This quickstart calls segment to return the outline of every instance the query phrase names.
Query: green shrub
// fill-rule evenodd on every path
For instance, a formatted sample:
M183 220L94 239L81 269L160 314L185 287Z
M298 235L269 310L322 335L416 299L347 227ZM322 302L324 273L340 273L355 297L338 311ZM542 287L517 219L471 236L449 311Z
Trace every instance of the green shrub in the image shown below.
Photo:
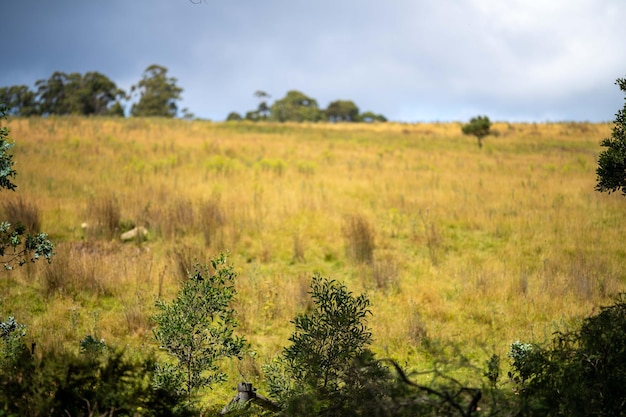
M400 366L392 360L377 360L369 348L372 338L366 319L371 313L368 299L365 295L355 296L342 284L316 275L311 282L310 291L314 306L311 311L297 316L294 320L295 330L290 339L291 343L277 360L265 368L270 395L277 400L281 407L280 415L291 416L335 416L339 417L378 416L382 417L401 416L470 416L475 412L482 393L479 389L469 388L438 372L431 372L429 385L421 385L411 381Z
M579 330L556 334L550 346L544 347L516 342L512 347L510 354L512 361L512 369L511 376L516 384L521 403L522 414L532 416L620 416L626 414L626 294L620 294L613 305L602 308L601 312L586 319Z
M104 343L88 335L81 343L81 355L68 351L52 351L33 354L34 345L29 349L25 342L25 328L10 317L0 325L0 415L21 417L114 415L119 416L186 416L197 415L197 411L188 407L184 396L173 390L169 390L155 384L157 363L152 355L136 357L113 347L105 347Z
M316 415L320 413L331 415L346 415L364 389L365 375L374 374L386 375L384 368L368 360L372 356L368 349L371 339L371 332L366 324L366 317L372 313L369 309L369 300L365 295L354 296L343 284L315 275L310 286L310 294L313 300L314 308L311 312L297 315L294 319L295 330L290 339L291 345L283 350L281 357L274 363L266 367L269 389L272 396L278 400L287 415ZM374 383L378 380L370 378L370 382ZM360 362L364 366L356 366Z
M234 329L237 325L231 303L236 293L234 286L235 273L223 255L211 261L212 273L208 266L195 265L195 270L189 274L189 279L185 282L176 299L169 303L159 300L157 306L159 313L152 318L156 325L154 335L161 348L168 352L176 361L170 366L162 368L161 380L171 386L170 381L182 381L181 388L190 404L194 395L200 390L225 379L225 374L219 371L218 360L227 357L240 356L244 346L244 340L234 335Z

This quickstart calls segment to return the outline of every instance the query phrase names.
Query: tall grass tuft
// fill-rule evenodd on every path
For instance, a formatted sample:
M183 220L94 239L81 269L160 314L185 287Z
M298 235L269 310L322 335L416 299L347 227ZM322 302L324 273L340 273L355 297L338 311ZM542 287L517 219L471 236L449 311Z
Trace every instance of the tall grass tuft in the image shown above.
M144 298L141 294L137 294L131 302L125 305L124 314L128 331L132 334L143 335L147 332L150 327L150 323L149 314L146 313Z
M219 199L213 199L202 203L200 211L200 218L201 226L206 246L222 250L224 245L224 234L223 227L226 221L224 211L220 203Z
M435 223L426 216L420 213L424 228L424 235L429 256L432 264L436 266L440 263L442 254L442 249L443 237Z
M171 239L183 237L189 233L194 227L195 216L193 203L187 199L176 199L162 208L158 214L157 227L163 237L167 239Z
M302 236L299 232L295 232L293 236L293 253L292 262L296 263L300 261L300 263L305 261L305 247Z
M195 219L194 206L190 200L184 199L176 199L170 209L171 217L168 219L171 223L174 229L176 236L181 236L186 234L189 230L193 228Z
M16 226L16 225L20 224L25 227L27 233L39 233L41 230L41 218L38 206L33 202L27 200L20 196L16 198L7 200L3 202L2 206L4 213L3 219Z
M424 320L417 309L408 317L408 322L406 328L406 336L409 341L413 344L418 346L423 344L428 341L428 333L425 325Z
M101 197L94 197L89 200L87 208L87 215L89 219L87 231L87 236L91 238L98 238L113 239L118 233L120 229L121 215L121 210L119 202L115 195L108 195Z
M42 289L47 297L57 294L65 296L72 296L84 292L100 296L112 294L112 284L105 279L103 270L99 266L103 263L103 258L100 254L101 249L98 245L84 244L72 244L62 243L56 246L56 254L53 264L43 265L43 277Z
M373 227L367 219L361 215L352 215L347 217L342 230L345 242L346 252L348 258L359 263L372 263L375 246L375 236Z
M376 259L371 264L371 272L374 285L378 290L389 291L396 290L399 286L399 277L398 279L399 269L397 261L390 256L388 256L382 259Z
M202 250L195 246L182 243L180 243L173 248L171 252L174 262L177 267L178 276L181 281L186 280L194 269L194 265L198 263L203 263L206 255Z

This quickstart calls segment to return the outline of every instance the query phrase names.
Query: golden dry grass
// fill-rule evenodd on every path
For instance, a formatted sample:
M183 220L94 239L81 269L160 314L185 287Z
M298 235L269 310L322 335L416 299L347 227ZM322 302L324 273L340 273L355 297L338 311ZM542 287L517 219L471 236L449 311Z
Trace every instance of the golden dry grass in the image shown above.
M172 298L190 262L204 262L226 250L239 273L237 306L241 328L263 363L277 353L292 332L291 318L308 306L307 288L314 271L346 283L354 293L367 291L372 301L374 350L416 366L428 359L428 350L444 342L458 343L469 357L485 361L492 351L504 355L513 340L544 341L553 331L575 323L626 287L623 265L626 199L594 192L595 169L600 140L610 135L611 125L576 123L524 124L496 123L481 151L473 138L462 136L459 123L350 125L346 124L260 124L147 119L95 119L89 118L10 119L15 155L19 195L38 204L44 229L59 244L54 264L33 266L0 276L1 313L15 315L43 345L75 344L87 333L133 347L153 346L149 319L156 297ZM109 226L117 204L121 229L143 224L150 231L148 242L123 244L114 239L119 231ZM364 260L354 258L354 247L365 239L372 251ZM353 219L359 219L368 233L349 232ZM247 361L242 372L256 373L258 365Z

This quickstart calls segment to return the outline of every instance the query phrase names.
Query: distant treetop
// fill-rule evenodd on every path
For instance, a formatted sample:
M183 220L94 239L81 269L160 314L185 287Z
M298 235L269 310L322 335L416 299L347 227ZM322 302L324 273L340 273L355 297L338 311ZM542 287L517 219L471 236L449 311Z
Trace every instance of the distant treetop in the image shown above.
M153 63L145 69L140 80L127 93L106 76L98 72L74 73L54 72L49 78L36 81L34 90L25 85L19 85L0 87L0 102L7 104L7 114L20 117L63 115L123 116L128 115L138 117L181 117L192 120L195 116L192 112L185 108L179 111L179 104L183 90L175 77L169 76L167 68ZM252 94L258 101L256 109L241 113L229 112L226 121L248 120L253 121L302 122L362 122L371 123L388 121L385 116L369 111L361 113L354 101L345 99L332 100L326 109L320 107L316 99L298 90L289 90L285 96L270 103L271 95L263 90L257 90ZM129 111L125 107L132 99L132 104Z
M131 111L131 115L143 117L176 117L178 109L177 103L181 98L182 89L176 85L177 78L167 76L167 68L157 65L150 65L144 72L142 79L135 85L131 86L131 92L139 91L139 102L133 105Z
M127 93L106 76L98 72L76 73L67 73L56 71L49 78L35 81L35 91L24 85L0 87L0 102L6 103L8 115L27 117L35 116L69 115L125 116L123 102L130 99ZM140 100L132 106L131 115L142 116L176 117L178 111L177 103L183 90L176 85L176 78L168 77L166 68L158 65L150 65L144 72L142 79L130 91L138 94ZM183 111L183 117L194 117L189 111Z
M256 110L246 112L243 118L238 112L231 112L227 117L226 121L247 120L254 121L269 120L281 122L316 122L320 121L339 122L386 122L387 120L383 115L374 113L370 111L360 114L357 106L352 100L336 100L331 102L326 109L319 108L318 101L297 90L289 90L284 98L276 100L270 107L265 100L272 96L261 90L257 90L253 95L261 101Z
M4 87L0 87L0 100L7 105L9 114L16 116L25 116L70 115L123 115L123 108L120 103L127 98L125 92L106 76L98 72L88 72L83 75L76 73L68 74L56 71L50 78L39 80L35 83L36 91L32 91L26 85Z

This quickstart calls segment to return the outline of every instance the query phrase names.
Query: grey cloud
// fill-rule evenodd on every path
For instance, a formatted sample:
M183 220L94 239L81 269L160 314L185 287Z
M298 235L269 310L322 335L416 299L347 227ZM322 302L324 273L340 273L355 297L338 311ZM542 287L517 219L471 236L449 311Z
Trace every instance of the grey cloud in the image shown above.
M67 72L101 71L126 88L138 81L145 67L154 63L166 66L184 89L182 105L199 116L219 120L232 110L243 112L257 106L252 93L261 88L279 99L290 89L298 89L318 99L321 106L337 98L354 100L360 108L380 112L395 120L464 120L474 113L489 114L500 120L610 120L624 101L613 81L626 75L626 56L620 53L626 30L622 22L626 7L622 0L541 1L459 0L393 0L386 3L364 0L302 2L241 0L234 2L208 0L196 5L186 0L125 1L38 0L27 2L12 1L3 9L9 17L2 28L12 38L2 46L7 59L0 74L0 85L33 84L37 79L49 77L55 69Z

